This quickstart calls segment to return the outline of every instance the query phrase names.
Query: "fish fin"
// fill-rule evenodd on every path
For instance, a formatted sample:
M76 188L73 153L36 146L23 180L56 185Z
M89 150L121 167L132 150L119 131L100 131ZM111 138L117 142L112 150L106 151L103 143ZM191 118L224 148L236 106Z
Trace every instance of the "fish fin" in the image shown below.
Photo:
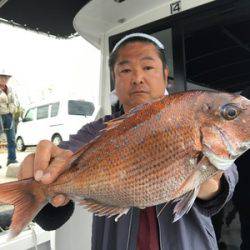
M202 152L199 152L194 160L193 164L196 164L196 169L186 180L181 186L178 190L175 195L175 196L179 197L173 200L178 203L175 205L173 213L174 213L174 218L173 222L175 222L181 218L184 214L188 213L192 206L199 192L200 186L202 179L202 175L204 175L206 170L211 164L206 156L204 156Z
M133 114L134 114L150 105L153 103L155 103L161 100L165 99L166 96L164 96L153 100L149 100L143 103L138 105L131 109L130 110L126 115L129 117L130 116Z
M106 216L111 217L115 215L117 215L115 219L115 221L119 221L118 220L123 214L127 214L130 208L118 207L105 204L103 204L94 200L89 199L85 199L80 201L79 204L80 205L84 206L88 211L93 213L98 216Z
M47 202L46 197L42 189L40 184L32 179L26 179L26 180L10 182L0 184L0 202L7 204L14 205L14 211L11 222L9 234L9 239L13 238L18 235L27 224L31 221Z
M214 166L210 163L209 159L200 152L197 156L195 164L197 165L195 170L183 184L175 195L180 197L174 200L174 201L178 201L175 207L174 208L174 222L175 222L181 218L185 213L188 213L192 206L199 192L200 186L200 184L218 172ZM180 194L183 193L185 194L179 196L178 194Z
M80 159L81 161L80 156L90 149L93 148L93 144L94 145L100 141L103 140L102 135L103 135L110 130L118 126L122 123L127 116L125 115L124 115L106 122L103 123L107 126L99 131L100 134L98 135L93 139L81 147L72 155L70 163L69 163L71 171L75 166L77 169Z
M148 101L144 103L138 105L133 108L129 111L128 116L132 114L134 114L141 110L155 101L156 100L152 101L153 100L149 101Z
M133 108L127 113L119 117L106 122L105 121L106 126L107 127L100 131L106 131L120 125L125 119L130 117L144 108L152 103L154 101L147 101L147 102L140 104Z
M179 220L184 214L188 213L192 206L199 192L200 185L199 187L199 185L194 189L192 190L180 197L174 200L174 201L178 201L174 208L173 214L174 212L174 218L173 222L175 222Z
M99 131L102 132L107 131L114 128L118 126L123 122L126 117L125 116L121 116L121 117L105 122L106 127L103 129Z
M161 100L165 99L165 97L161 97L161 98L141 104L133 108L127 113L121 116L111 120L103 123L107 126L99 131L99 134L92 140L87 143L81 147L72 155L70 163L70 170L73 167L78 165L79 157L80 156L87 151L92 148L96 144L101 141L105 141L106 139L112 137L112 138L116 135L114 134L109 133L113 129L118 127L128 118L132 118L123 126L122 130L128 130L135 126L136 125L142 122L144 122L144 118L145 119L143 115L136 117L138 119L134 119L134 115L148 106L153 103L157 103L160 99ZM154 108L155 109L154 113L158 113L158 109L156 104L156 108L151 106L151 112ZM148 110L144 110L144 114L149 114Z
M166 205L163 206L163 209L162 207L160 211L157 215L157 219L159 217L165 208L168 204L168 202L164 204Z

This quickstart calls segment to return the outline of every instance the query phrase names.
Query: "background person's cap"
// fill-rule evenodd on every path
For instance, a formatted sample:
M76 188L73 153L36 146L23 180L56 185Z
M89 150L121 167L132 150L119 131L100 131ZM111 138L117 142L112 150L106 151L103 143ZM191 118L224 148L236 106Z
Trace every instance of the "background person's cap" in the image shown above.
M11 77L12 76L11 72L10 72L4 68L0 68L0 75L4 76L8 76Z

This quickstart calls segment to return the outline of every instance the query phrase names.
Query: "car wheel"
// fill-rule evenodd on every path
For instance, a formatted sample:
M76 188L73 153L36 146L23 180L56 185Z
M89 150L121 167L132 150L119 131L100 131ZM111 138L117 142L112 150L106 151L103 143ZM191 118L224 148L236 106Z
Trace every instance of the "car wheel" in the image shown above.
M24 144L24 142L22 138L23 137L18 137L16 141L16 149L21 152L25 151L26 147Z
M57 147L59 145L62 140L62 138L59 134L55 134L52 138L51 142L52 141Z

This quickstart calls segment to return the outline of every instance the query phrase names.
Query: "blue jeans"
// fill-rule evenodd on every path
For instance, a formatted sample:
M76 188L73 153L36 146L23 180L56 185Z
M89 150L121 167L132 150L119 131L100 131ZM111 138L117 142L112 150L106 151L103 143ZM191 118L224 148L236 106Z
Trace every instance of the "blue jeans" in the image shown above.
M9 114L7 114L1 115L4 129L5 135L6 133L7 141L8 158L8 162L12 162L16 160L16 152L15 135L15 126L13 116L10 112Z

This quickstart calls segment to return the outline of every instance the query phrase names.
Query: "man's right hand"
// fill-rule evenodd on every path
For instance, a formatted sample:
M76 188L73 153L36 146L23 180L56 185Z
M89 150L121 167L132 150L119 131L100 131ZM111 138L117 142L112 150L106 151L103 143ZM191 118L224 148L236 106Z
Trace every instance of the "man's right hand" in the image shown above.
M68 163L73 153L71 151L62 149L56 146L52 142L45 140L41 140L37 146L35 153L29 154L23 161L20 166L20 169L18 175L18 180L34 177L36 181L40 181L44 184L49 184L56 180L59 175L65 171L68 167ZM65 205L69 202L69 198L65 196L60 194L55 196L51 199L51 204L56 207Z

